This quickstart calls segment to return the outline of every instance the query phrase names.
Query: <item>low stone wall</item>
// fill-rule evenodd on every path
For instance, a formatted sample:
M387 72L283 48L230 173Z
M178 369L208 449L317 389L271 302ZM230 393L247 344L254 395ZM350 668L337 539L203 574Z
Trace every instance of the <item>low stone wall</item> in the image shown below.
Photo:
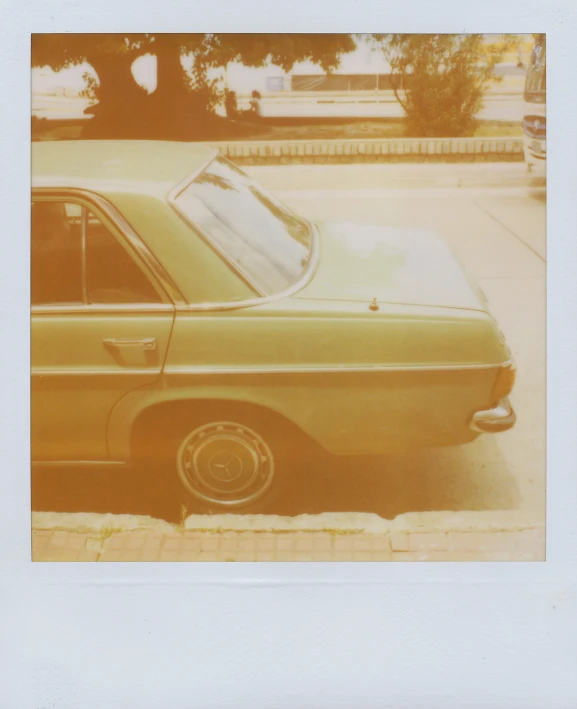
M280 164L349 163L364 162L436 162L523 161L523 138L497 139L486 138L418 139L400 139L317 140L212 142L209 144L219 150L221 154L239 165Z

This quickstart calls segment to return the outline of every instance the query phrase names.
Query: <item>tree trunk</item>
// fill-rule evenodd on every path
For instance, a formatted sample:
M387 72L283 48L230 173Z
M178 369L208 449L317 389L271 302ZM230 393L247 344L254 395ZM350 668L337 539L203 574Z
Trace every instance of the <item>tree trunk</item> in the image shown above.
M172 35L157 35L153 46L157 57L157 88L150 95L135 82L131 70L132 64L136 58L136 54L114 55L95 54L88 59L98 76L99 83L96 93L99 104L89 111L95 115L86 132L92 137L186 140L204 138L208 130L207 121L206 98L197 92L190 91L181 59L181 45Z
M157 99L161 101L168 100L169 104L166 108L170 110L170 104L179 98L186 87L184 71L181 61L181 49L179 44L173 41L170 35L164 36L161 34L156 37L154 43L156 51L157 63L157 87L154 93Z
M131 69L136 56L134 54L116 55L94 54L87 59L97 74L99 85L95 92L98 103L88 111L96 116L91 123L90 132L94 133L94 137L129 137L131 129L138 123L138 116L140 112L140 105L147 95L146 91L139 86L134 79Z
M185 72L181 62L181 43L171 35L157 35L154 42L157 59L157 87L151 97L148 117L150 129L155 137L176 140L188 140L200 137L205 129L204 123L206 119L206 105L202 106L202 97L190 89Z

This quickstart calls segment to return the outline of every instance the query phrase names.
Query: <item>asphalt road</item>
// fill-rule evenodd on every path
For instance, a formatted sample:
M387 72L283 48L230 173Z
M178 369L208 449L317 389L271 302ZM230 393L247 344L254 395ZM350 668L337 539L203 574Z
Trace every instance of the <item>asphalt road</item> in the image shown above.
M342 511L373 512L389 519L407 511L529 509L540 519L545 514L545 306L546 206L544 190L510 189L437 188L432 176L429 188L390 189L392 165L307 166L254 167L246 170L304 215L315 220L346 220L432 228L445 238L486 293L493 312L507 338L518 366L517 384L511 398L519 419L513 431L495 435L484 435L471 444L449 449L426 450L385 457L340 459L320 465L304 464L295 468L279 502L269 511L279 514L291 514ZM101 475L67 472L55 483L36 483L33 503L36 509L137 513L178 520L181 511L175 500L150 500L134 481L115 479L110 490ZM435 174L449 176L464 169L477 174L494 169L486 164L478 166L437 165ZM401 166L404 178L413 174L422 185L423 166Z

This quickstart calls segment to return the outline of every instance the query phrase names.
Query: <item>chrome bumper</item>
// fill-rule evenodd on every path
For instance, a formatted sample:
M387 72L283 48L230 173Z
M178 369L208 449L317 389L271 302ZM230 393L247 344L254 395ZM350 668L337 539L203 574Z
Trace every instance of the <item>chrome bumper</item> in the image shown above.
M499 401L497 405L492 409L479 411L472 416L469 426L473 431L481 433L493 433L505 431L511 429L514 425L516 421L516 416L507 397Z

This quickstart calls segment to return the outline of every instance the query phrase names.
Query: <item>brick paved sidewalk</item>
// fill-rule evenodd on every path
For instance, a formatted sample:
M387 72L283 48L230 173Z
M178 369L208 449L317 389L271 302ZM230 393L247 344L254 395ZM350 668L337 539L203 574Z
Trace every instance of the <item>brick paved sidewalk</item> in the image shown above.
M392 522L372 519L375 515L356 515L356 527L351 525L350 515L318 515L314 529L307 529L310 519L230 515L190 518L180 527L156 520L126 516L37 513L33 514L32 557L34 561L367 561L537 561L545 559L545 534L543 525L515 512L481 513L427 513L402 515ZM90 517L89 524L82 522L82 517ZM235 528L223 527L222 522Z

